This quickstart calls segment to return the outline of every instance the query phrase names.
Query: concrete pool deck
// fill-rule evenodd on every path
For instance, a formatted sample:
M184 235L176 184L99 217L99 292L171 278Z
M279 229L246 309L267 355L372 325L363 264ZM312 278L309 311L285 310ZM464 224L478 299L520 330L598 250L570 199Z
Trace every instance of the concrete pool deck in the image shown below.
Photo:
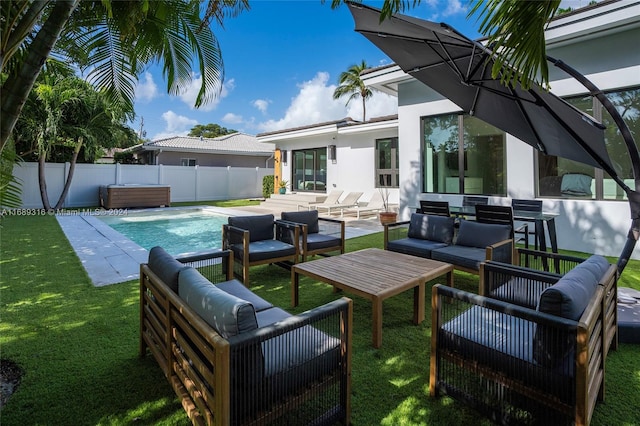
M148 256L148 251L105 224L97 216L109 212L97 210L95 211L55 215L57 220L75 252L79 258L94 286L102 286L135 280L139 278L139 268L141 263L146 263ZM367 219L354 220L346 219L346 238L351 238L382 231L382 227L375 217ZM257 206L251 206L235 209L202 206L211 211L226 215L236 216L273 213L276 218L280 218L280 212L269 211ZM157 211L178 210L184 210L184 207L169 208L161 208ZM142 210L128 210L129 213L144 212L151 212L155 209L146 209Z

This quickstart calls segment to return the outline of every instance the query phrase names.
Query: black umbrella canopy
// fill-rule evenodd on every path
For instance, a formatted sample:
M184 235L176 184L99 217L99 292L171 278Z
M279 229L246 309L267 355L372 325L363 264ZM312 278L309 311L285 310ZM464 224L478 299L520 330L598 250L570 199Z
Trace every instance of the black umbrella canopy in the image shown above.
M430 87L459 106L464 111L481 119L514 136L546 154L570 159L615 173L608 155L604 139L604 126L558 97L534 84L529 90L506 86L490 75L494 60L491 50L459 33L449 26L402 15L396 15L381 22L379 10L365 5L350 3L349 7L356 23L356 29L389 56L402 70Z

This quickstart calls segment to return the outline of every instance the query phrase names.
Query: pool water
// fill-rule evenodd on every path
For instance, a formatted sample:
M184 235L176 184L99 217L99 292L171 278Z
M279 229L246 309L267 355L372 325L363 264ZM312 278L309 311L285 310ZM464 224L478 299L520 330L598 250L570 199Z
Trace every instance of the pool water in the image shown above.
M148 250L155 246L161 246L169 253L175 256L180 254L221 248L222 225L227 223L228 216L215 213L202 209L189 209L158 212L131 213L121 216L101 216L99 219L140 246Z

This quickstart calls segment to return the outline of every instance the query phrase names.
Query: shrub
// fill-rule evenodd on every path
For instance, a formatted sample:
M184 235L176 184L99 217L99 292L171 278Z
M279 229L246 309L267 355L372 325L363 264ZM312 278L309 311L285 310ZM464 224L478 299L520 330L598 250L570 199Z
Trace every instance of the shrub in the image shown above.
M272 175L268 175L263 177L263 196L266 200L266 198L270 198L270 195L274 193L274 176Z

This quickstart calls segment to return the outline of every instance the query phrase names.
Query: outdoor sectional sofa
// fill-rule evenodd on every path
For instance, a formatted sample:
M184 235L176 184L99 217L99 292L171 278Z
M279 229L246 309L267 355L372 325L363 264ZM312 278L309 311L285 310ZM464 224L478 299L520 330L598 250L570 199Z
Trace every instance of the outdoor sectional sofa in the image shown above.
M410 220L386 225L384 229L384 248L388 250L432 259L452 264L456 269L478 274L481 263L487 260L493 260L512 264L513 256L513 240L511 236L511 227L507 225L482 223L466 220L460 220L456 231L456 225L453 217L412 213ZM400 231L408 226L406 236Z
M433 286L430 392L433 397L445 393L472 406L501 424L565 424L588 425L597 401L604 399L605 363L608 350L617 345L615 316L617 275L616 267L600 256L592 256L562 276L507 264L488 262L481 266L482 296L440 285Z
M186 413L194 424L222 425L257 424L350 424L350 396L352 303L350 299L342 298L306 312L293 316L256 295L240 282L231 278L232 253L226 249L176 260L158 246L150 251L148 262L140 267L140 357L151 352L181 401Z

